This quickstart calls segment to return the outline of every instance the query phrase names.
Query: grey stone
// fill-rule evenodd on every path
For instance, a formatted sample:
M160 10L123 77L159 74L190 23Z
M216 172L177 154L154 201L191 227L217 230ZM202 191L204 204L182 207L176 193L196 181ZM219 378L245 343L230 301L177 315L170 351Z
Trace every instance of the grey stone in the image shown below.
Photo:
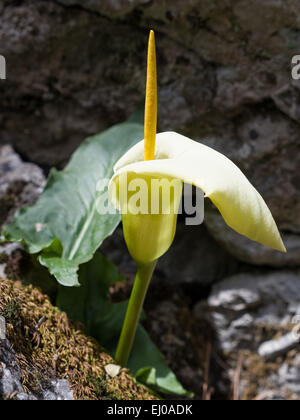
M14 151L10 145L0 146L0 228L11 221L16 210L20 207L26 205L33 205L45 187L46 180L42 170L36 165L31 163L23 162L20 156ZM0 277L5 278L6 261L3 259L3 255L9 257L17 250L23 250L22 244L8 243L4 243L0 245L0 254L2 257L0 264Z
M245 399L252 398L256 400L299 400L300 394L299 380L300 376L299 339L297 335L299 331L300 297L300 270L275 272L257 270L251 273L241 273L226 279L214 286L208 300L208 306L206 310L206 316L210 321L215 332L216 344L222 351L230 368L228 374L232 381L236 381L237 366L242 359L242 367L239 384L240 395ZM203 305L197 304L194 309L195 316L201 321L204 316Z
M286 119L283 114L277 111L270 115L263 109L258 109L232 126L232 134L227 135L227 139L223 134L208 139L206 143L232 159L246 175L265 200L271 211L280 229L295 234L299 234L300 218L300 184L297 173L300 164L299 141L299 125Z
M10 222L16 210L22 205L33 205L43 190L46 182L43 172L37 165L23 162L18 154L14 152L14 151L10 145L0 146L0 226Z
M22 181L27 184L31 183L37 188L36 195L41 191L45 184L45 178L41 169L35 165L30 163L26 163L22 161L21 157L16 153L10 145L4 145L0 147L0 173L1 177L0 192L1 194L5 193L10 185L14 182L18 181Z
M283 387L288 390L299 395L300 393L300 359L297 355L294 359L292 364L286 363L288 362L283 363L279 370L277 378L278 384L279 386Z
M264 340L263 336L264 330L276 332L282 330L289 331L294 318L300 314L300 273L284 271L258 274L239 274L226 279L214 286L208 300L208 304L211 315L212 322L215 328L220 347L226 352L252 349L255 353ZM197 314L198 309L196 305L195 312ZM202 314L199 307L200 315Z
M44 378L43 380L39 380L36 385L34 390L29 389L29 393L25 393L21 383L21 371L16 361L15 354L8 340L0 340L0 395L4 398L12 398L16 400L74 400L73 393L69 386L68 382L65 380L54 378L51 380ZM39 372L38 378L40 378L44 376Z
M42 400L74 400L73 393L70 389L68 382L66 380L56 379L51 381L48 383L49 389L43 390L42 393Z
M259 356L267 358L274 358L285 354L296 347L300 344L300 339L296 336L294 332L286 334L275 340L271 340L261 344L258 350Z
M83 3L77 0L60 0L57 2L67 6L78 6L88 10L94 11L100 13L104 15L116 17L121 17L131 12L138 6L145 4L149 4L152 0L101 0L101 3L97 0L87 0Z
M264 377L259 387L260 392L257 399L262 400L299 400L300 390L300 360L299 355L293 357L286 361L284 361L279 365L278 369L268 375Z
M300 235L289 233L283 233L282 237L288 251L286 254L273 250L248 239L244 236L240 235L227 226L219 212L210 208L207 206L205 217L205 223L209 232L215 240L231 254L238 259L244 262L259 266L286 267L300 266Z
M37 399L32 394L31 397L25 393L21 384L21 376L20 369L15 360L15 355L8 341L9 340L1 340L0 343L0 395L5 398L12 396L16 397L16 399L20 398L20 400Z
M5 127L2 131L2 140L14 143L19 151L31 160L47 166L64 162L85 137L103 130L112 124L123 120L131 114L144 95L148 30L136 24L132 25L134 19L125 22L85 10L82 6L65 6L60 2L35 0L29 4L22 4L17 7L7 4L1 14L0 42L3 47L1 53L6 57L11 69L6 84L1 84L0 90L4 112L2 116ZM165 121L171 122L169 113L172 106L176 106L176 118L183 123L190 118L191 113L186 106L188 98L184 94L185 87L189 89L189 98L193 99L195 82L199 87L197 97L203 93L208 98L202 102L205 108L213 95L204 83L205 78L209 85L213 83L213 78L201 59L190 50L163 36L159 40L161 55L160 61L161 77L160 101ZM30 47L31 53L27 58L26 73L19 59ZM137 4L146 2L121 1L119 11L127 4L136 10ZM110 1L97 3L102 9L106 6L113 10L118 3ZM25 104L20 113L16 108L18 101L25 97ZM174 72L180 73L183 77L174 81ZM177 114L181 108L187 109L185 115ZM16 105L8 108L9 102ZM80 78L82 87L77 86ZM19 86L16 94L15 83ZM13 139L13 132L17 135Z
M0 395L5 396L3 397L8 397L16 393L22 401L28 399L21 385L20 379L21 379L19 375L16 377L7 367L4 363L1 363L2 367L0 368L1 376Z

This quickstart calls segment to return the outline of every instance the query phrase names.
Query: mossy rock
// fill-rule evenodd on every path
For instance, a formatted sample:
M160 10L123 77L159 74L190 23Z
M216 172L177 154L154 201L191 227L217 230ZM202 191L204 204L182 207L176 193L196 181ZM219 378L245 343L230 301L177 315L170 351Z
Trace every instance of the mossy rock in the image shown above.
M65 314L51 304L50 300L37 289L30 286L24 287L21 283L0 279L0 315L6 319L7 337L16 354L16 361L21 370L22 385L25 392L35 389L39 376L45 379L59 378L67 380L73 390L74 398L78 400L96 400L100 399L123 400L149 400L157 398L146 388L138 384L127 369L122 369L119 375L113 378L107 375L105 368L108 364L114 364L113 360L101 346L93 339L85 335L82 327L71 323Z

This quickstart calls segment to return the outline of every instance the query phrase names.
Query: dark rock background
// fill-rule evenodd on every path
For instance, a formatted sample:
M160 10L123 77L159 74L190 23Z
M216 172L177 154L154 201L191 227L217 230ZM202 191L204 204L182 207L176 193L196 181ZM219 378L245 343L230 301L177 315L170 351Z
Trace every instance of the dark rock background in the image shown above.
M298 300L300 255L300 83L291 79L291 61L293 56L300 53L300 4L298 0L88 0L21 0L15 1L3 0L0 6L0 53L7 59L7 81L0 81L0 143L11 144L24 160L34 163L47 170L53 165L62 167L83 139L127 118L143 98L145 87L146 49L149 28L155 29L157 41L159 88L159 126L161 131L174 130L207 144L224 153L238 164L265 198L281 230L289 252L284 255L252 243L229 230L214 208L208 205L206 211L206 225L196 229L179 227L175 245L159 265L159 274L171 284L181 285L190 295L196 319L207 319L207 312L212 312L210 319L222 349L239 353L249 347L255 354L262 342L286 333L294 316L300 313ZM246 376L243 380L243 396L248 399L260 393L262 399L289 399L283 384L292 369L296 378L300 375L299 358L289 352L289 359L277 362L278 372L271 363L259 372L252 367L265 362L248 357ZM126 271L129 262L119 230L104 246L104 252ZM275 304L277 312L271 323L260 313L273 314ZM252 392L246 387L254 380L259 384ZM288 286L285 297L281 291L286 278ZM251 282L263 284L253 292ZM238 354L229 365L235 367L239 358ZM254 292L257 299L252 307L251 298ZM263 376L271 378L267 385L263 381ZM242 309L234 308L236 298ZM0 154L9 153L6 147Z

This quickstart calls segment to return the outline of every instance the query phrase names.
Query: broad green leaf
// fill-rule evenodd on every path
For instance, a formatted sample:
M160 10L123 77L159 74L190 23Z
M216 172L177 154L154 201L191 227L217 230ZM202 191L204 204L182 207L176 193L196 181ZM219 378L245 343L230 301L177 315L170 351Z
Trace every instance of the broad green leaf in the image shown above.
M97 191L98 180L110 179L113 174L113 166L126 151L143 138L143 125L129 122L116 126L99 135L87 139L74 154L66 168L62 171L52 170L49 177L45 190L35 205L30 208L22 208L16 213L13 223L5 227L3 232L4 240L11 241L18 241L24 243L30 253L41 253L40 261L55 276L59 283L66 286L73 286L78 285L78 266L90 260L105 238L113 232L120 221L120 214L99 214L97 210L100 206L109 207L106 191Z
M81 322L86 326L88 334L96 338L100 344L107 348L113 356L116 349L127 307L127 302L115 304L111 303L108 296L110 286L115 283L124 281L124 279L119 273L115 266L107 260L97 251L92 261L80 267L79 274L80 288L72 288L60 287L57 302L57 306L62 310L66 312L71 319ZM192 396L180 384L173 373L167 365L162 355L157 347L156 347L143 327L139 325L133 350L128 366L139 381L158 392L162 392L166 394L176 394L182 396Z

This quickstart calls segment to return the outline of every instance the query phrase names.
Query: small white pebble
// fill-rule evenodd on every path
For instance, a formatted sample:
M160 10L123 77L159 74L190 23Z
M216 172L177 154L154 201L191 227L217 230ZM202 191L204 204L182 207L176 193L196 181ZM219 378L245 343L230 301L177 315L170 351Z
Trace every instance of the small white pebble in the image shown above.
M105 370L108 375L113 378L119 375L121 368L120 366L112 364L107 364L109 365L105 366Z

